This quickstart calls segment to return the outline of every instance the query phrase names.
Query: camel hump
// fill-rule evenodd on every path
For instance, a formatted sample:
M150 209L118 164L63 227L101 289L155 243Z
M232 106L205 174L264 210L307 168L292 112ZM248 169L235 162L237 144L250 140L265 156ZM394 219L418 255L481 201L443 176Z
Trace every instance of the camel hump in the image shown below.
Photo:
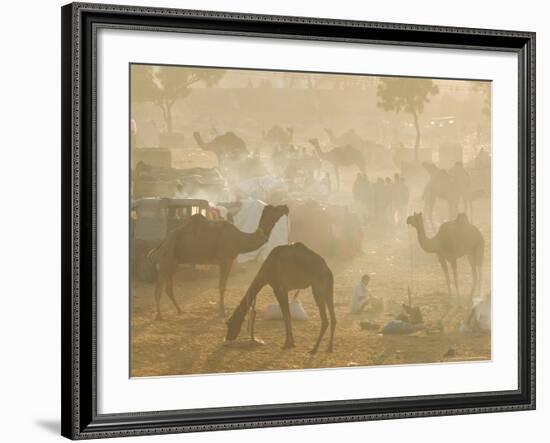
M304 243L300 242L295 242L291 244L294 248L306 250L310 251L309 250L309 249Z
M188 226L192 229L198 229L202 226L210 225L209 221L206 217L201 214L194 214L188 218L186 222L184 222L181 226L181 228L185 230Z
M469 224L469 220L466 214L464 213L459 213L456 218L456 221L461 224Z
M323 257L308 247L304 243L296 242L291 245L294 249L294 252L303 260L303 264L307 267L315 267L319 266L328 268L325 261Z
M206 217L203 215L199 213L195 213L197 214L194 214L188 219L193 222L198 222L207 221Z

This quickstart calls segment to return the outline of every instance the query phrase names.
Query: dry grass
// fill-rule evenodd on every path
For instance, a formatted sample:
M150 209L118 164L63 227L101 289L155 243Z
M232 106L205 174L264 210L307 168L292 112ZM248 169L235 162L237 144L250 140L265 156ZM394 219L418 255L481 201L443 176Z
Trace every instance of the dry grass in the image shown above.
M491 358L489 334L462 334L458 332L459 325L467 314L466 301L461 306L450 302L444 291L444 278L435 256L424 253L418 247L414 233L404 226L386 233L369 232L363 248L364 254L350 261L329 262L335 276L335 296L338 325L336 330L334 353L324 352L329 339L326 335L317 355L311 357L307 352L313 345L318 334L320 325L318 311L309 290L301 291L300 300L309 317L307 321L293 323L296 348L289 350L281 350L284 339L284 326L282 321L264 320L261 314L268 304L276 302L268 286L258 295L256 334L266 344L249 347L230 348L223 345L226 328L224 319L218 316L217 269L213 267L196 271L180 267L175 279L175 292L184 312L178 316L165 294L162 299L163 321L154 321L153 285L133 281L131 295L131 376L150 376L336 367L486 360ZM429 328L443 324L443 331L421 331L407 336L385 336L376 331L362 330L359 324L361 320L367 319L382 326L400 312L400 304L407 301L407 287L411 282L410 254L409 239L413 246L414 264L413 304L421 307L425 322ZM348 315L348 304L354 286L365 271L372 274L370 288L372 295L384 299L385 309L377 314ZM226 298L227 317L238 303L258 268L257 263L235 267L230 276ZM463 295L469 292L471 277L466 258L459 261L459 273ZM484 288L488 291L490 256L486 258L484 273ZM487 242L487 256L490 249L488 226L481 226ZM246 337L246 322L240 336ZM451 356L445 356L450 349L454 350Z

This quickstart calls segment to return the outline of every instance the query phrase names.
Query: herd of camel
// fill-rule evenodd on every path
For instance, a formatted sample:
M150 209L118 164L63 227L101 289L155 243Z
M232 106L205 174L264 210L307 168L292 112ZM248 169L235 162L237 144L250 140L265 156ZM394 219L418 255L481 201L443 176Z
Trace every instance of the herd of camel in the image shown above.
M158 276L154 292L157 318L161 319L161 296L164 290L179 313L182 313L174 294L174 274L179 264L206 264L219 266L219 297L218 308L221 315L225 315L224 295L232 266L238 255L257 250L267 242L274 227L281 217L290 215L287 205L265 205L256 230L252 233L244 233L227 220L209 220L200 214L195 214L169 233L161 245L151 251L149 257L158 264ZM333 297L334 289L334 278L331 270L323 258L304 244L299 242L274 248L263 263L238 306L234 310L227 323L226 341L237 339L247 313L253 313L257 295L264 286L270 285L280 306L285 326L286 336L283 349L294 347L288 296L289 291L311 288L321 319L321 329L317 340L310 352L315 354L330 324L330 335L328 351L332 351L336 320ZM426 235L422 213L415 213L407 218L406 223L416 230L419 244L424 251L436 255L444 275L448 294L452 294L448 265L452 268L455 295L460 295L457 272L457 259L466 256L470 265L473 279L470 295L471 299L477 291L481 296L485 241L479 229L471 223L465 213L458 213L458 202L462 198L465 210L473 197L465 180L460 180L432 164L423 165L430 177L423 194L428 219L431 223L431 214L435 200L440 197L449 203L450 220L442 224L435 235L430 238ZM343 143L326 151L322 150L317 138L309 140L319 158L329 162L334 168L336 179L339 184L339 168L355 165L361 172L365 172L365 155L357 145L360 141L353 132L349 132L340 140L327 130L331 143ZM204 141L199 133L195 131L194 136L197 143L202 149L215 153L221 167L225 159L250 158L246 143L231 131L217 136L208 142ZM289 146L293 137L293 130L276 126L263 134L264 140L278 146Z
M333 147L326 151L322 150L318 140L312 137L309 141L315 150L318 159L325 161L332 165L335 175L338 190L340 186L340 168L350 166L357 166L364 174L366 165L365 152L360 148L364 145L354 145L350 143L334 145L334 137L331 131L327 129L328 134L330 134ZM250 158L250 155L244 140L233 132L230 131L223 134L215 136L213 139L207 142L203 139L199 132L194 132L193 135L197 144L201 149L214 153L220 165L223 165L225 161L229 159L236 160L244 160ZM287 148L291 145L294 132L292 128L284 129L278 126L274 126L268 131L263 134L264 141L274 146ZM312 168L316 168L320 167L320 162L311 162Z
M158 263L158 277L154 293L158 319L161 319L160 300L164 289L179 314L181 310L175 298L173 280L177 266L181 264L207 264L219 266L219 301L218 306L221 316L225 313L224 295L232 265L239 254L256 250L268 241L273 228L280 218L290 214L287 205L268 205L264 208L255 233L243 233L233 224L224 220L209 220L200 214L193 215L183 224L171 231L160 246L151 251L150 257ZM311 288L314 299L318 307L321 320L321 329L317 340L310 353L315 354L330 323L330 337L327 352L332 351L336 321L334 306L334 279L332 271L322 257L301 242L274 247L263 263L238 306L234 310L227 323L226 341L235 340L238 336L247 313L251 312L252 323L256 296L265 285L271 286L281 309L285 326L284 350L294 347L288 296L289 291ZM476 288L481 295L482 281L482 271L485 246L483 236L477 227L470 223L466 215L462 213L453 220L442 224L436 235L430 238L426 235L422 214L416 213L408 217L406 223L416 229L419 243L423 250L436 255L446 279L448 294L452 293L447 263L449 263L453 273L455 293L459 297L459 289L457 273L457 259L466 256L471 266L473 281L470 297L474 296Z
M338 137L329 129L324 129L329 138L330 146L328 150L323 150L317 138L312 138L308 141L314 149L316 156L304 159L293 158L288 167L293 170L300 168L307 169L312 171L320 169L320 161L325 161L332 166L336 181L336 189L340 189L340 169L346 167L356 167L361 173L365 173L366 159L370 151L376 144L359 136L354 130L350 130ZM473 200L487 197L487 193L481 189L472 189L469 180L460 179L444 170L429 162L424 162L423 167L429 176L429 180L423 192L424 210L429 223L433 226L432 215L437 199L447 202L449 210L449 218L453 218L459 213L459 202L463 201L463 211L471 211ZM228 159L237 159L241 161L237 168L245 175L247 170L251 170L255 174L264 169L261 160L254 155L250 155L245 141L233 132L230 131L216 136L208 142L204 141L199 132L193 134L198 146L204 150L214 153L220 166ZM262 134L264 141L278 147L290 147L293 140L294 132L293 128L284 129L277 125Z

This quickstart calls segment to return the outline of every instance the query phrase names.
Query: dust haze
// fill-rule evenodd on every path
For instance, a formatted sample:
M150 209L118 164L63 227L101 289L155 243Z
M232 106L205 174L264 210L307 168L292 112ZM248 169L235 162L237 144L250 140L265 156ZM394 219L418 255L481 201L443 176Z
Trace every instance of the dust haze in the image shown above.
M129 123L131 191L130 373L133 377L402 364L421 364L491 359L491 82L485 81L169 66L132 64L130 72L130 110Z

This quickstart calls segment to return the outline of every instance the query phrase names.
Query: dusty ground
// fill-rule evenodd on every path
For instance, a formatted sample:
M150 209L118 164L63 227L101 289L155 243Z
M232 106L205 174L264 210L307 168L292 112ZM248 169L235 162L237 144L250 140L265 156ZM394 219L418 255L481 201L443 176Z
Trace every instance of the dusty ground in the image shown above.
M350 261L327 261L335 274L335 298L338 323L333 354L324 351L328 342L326 336L318 353L312 357L307 352L313 345L319 332L319 313L309 290L303 291L299 297L310 320L292 322L296 347L290 350L281 350L284 339L283 321L263 319L262 315L267 305L276 302L270 288L266 287L258 296L256 334L266 344L245 348L229 348L224 346L225 322L218 314L217 268L193 270L181 266L175 278L175 293L184 313L177 315L166 294L162 299L163 321L154 321L153 285L133 281L131 295L131 376L146 376L315 368L481 360L490 359L490 334L461 334L457 329L467 313L467 301L450 301L445 292L444 278L436 258L420 250L413 229L403 226L381 232L367 230L362 255ZM361 330L360 321L367 319L381 326L401 313L400 304L407 301L407 285L413 290L413 305L421 307L427 330L404 336L385 336L374 330ZM365 271L372 275L370 286L371 294L384 300L384 312L348 315L348 306L353 288ZM258 268L257 263L235 267L230 276L226 298L226 318L239 302ZM484 272L484 293L489 290L490 241L487 222L479 225L487 242ZM459 276L463 294L468 294L471 283L469 266L465 258L459 260ZM240 337L247 337L245 321ZM411 244L414 266L411 274Z

